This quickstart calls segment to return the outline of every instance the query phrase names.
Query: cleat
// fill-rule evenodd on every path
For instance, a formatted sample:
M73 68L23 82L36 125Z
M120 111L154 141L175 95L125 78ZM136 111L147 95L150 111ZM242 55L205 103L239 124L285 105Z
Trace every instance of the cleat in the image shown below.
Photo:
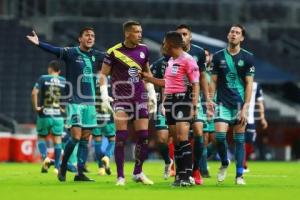
M192 177L188 177L190 178L187 180L180 180L180 187L189 187L195 185L195 183Z
M88 177L84 174L77 174L79 175L75 175L74 180L74 181L89 182L95 182L95 180Z
M195 179L194 178L190 176L189 179L189 181L191 185L192 186L196 184L195 181ZM203 185L203 180L202 183Z
M199 170L195 170L193 171L193 175L194 183L197 185L202 185L203 183L203 179L202 178Z
M51 159L47 157L46 157L43 162L41 170L41 173L48 173L48 170L51 165Z
M132 177L133 181L138 182L140 182L146 185L152 185L154 184L152 180L151 180L142 172L139 174L132 175L134 176Z
M217 175L217 180L219 183L224 181L226 177L227 173L227 170L230 163L228 159L228 165L226 166L221 166L219 169L219 171Z
M246 185L245 181L244 181L243 177L237 177L235 181L236 185Z
M109 157L108 156L104 156L101 160L102 161L105 168L105 172L107 175L111 175L111 170L109 166L110 160L109 162Z
M66 180L66 172L63 173L61 169L58 171L58 173L57 177L60 182L65 182Z
M223 182L224 181L226 177L227 171L228 166L221 166L219 169L219 171L217 177L217 181L219 182Z
M179 180L175 180L171 185L173 187L180 187L180 184L181 180L177 179Z
M125 186L125 178L121 177L118 177L116 184L116 186Z
M164 173L164 179L167 180L170 176L171 171L171 167L173 164L173 160L171 159L170 158L171 162L169 164L165 164Z
M98 173L100 176L104 176L105 174L105 168L102 167L98 169Z

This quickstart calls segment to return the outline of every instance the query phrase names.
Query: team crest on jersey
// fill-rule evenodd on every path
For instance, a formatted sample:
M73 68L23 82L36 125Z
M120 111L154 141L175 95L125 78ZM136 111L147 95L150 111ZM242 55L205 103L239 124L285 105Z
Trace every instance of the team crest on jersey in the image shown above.
M140 52L140 58L145 59L145 55L144 52Z
M250 72L254 73L255 71L255 67L253 66L250 68Z
M237 65L240 67L243 67L245 65L244 60L239 60Z

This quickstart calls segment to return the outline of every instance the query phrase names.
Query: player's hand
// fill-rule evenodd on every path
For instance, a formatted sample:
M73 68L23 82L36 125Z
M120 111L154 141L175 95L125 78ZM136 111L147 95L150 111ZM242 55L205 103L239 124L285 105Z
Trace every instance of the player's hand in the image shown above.
M148 112L151 113L156 113L157 111L157 102L156 93L154 87L155 86L151 83L146 83L146 87L148 94Z
M102 99L102 102L100 104L100 109L101 107L100 111L104 113L111 113L112 115L113 111L113 108L111 106L111 102L113 102L112 96L111 98L109 95L107 99Z
M100 111L104 113L113 113L113 110L111 106L111 102L113 102L113 100L108 94L108 92L107 85L104 85L100 86L100 96L101 100L100 107Z
M248 108L244 106L241 110L239 114L239 123L243 126L245 126L247 123L248 109Z
M268 128L268 124L265 118L262 118L260 122L263 130L264 130Z
M39 39L37 35L33 29L32 34L34 35L30 36L32 35L28 35L26 36L29 41L36 45L39 45Z
M40 106L36 107L35 106L35 110L38 114L42 109L42 107L38 107Z
M213 101L212 100L208 100L206 103L207 112L206 113L208 121L212 120L214 116L215 109L215 105Z
M152 76L152 74L147 72L141 72L140 75L143 80L148 81L149 81L149 80Z

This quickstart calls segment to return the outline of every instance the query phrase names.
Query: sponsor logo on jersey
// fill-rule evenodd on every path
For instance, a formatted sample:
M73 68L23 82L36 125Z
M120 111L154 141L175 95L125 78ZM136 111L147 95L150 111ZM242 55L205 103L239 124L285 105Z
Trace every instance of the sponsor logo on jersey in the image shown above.
M83 56L78 56L75 61L76 62L80 63L84 63L84 61L82 57Z
M224 60L220 60L220 68L227 68L226 61Z
M132 67L128 69L128 73L130 77L129 78L128 80L133 83L139 82L138 71L139 70L135 67Z

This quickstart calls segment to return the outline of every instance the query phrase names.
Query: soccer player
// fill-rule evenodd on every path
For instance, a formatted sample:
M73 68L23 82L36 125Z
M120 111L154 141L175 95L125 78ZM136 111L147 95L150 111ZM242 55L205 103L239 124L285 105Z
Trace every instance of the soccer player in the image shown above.
M198 65L200 73L200 81L201 94L199 97L200 101L198 107L198 114L192 125L193 131L193 153L194 157L193 172L193 176L197 185L203 184L203 180L201 176L199 163L202 156L204 147L203 130L203 126L206 119L206 115L211 116L212 112L212 103L209 97L208 84L206 78L206 71L205 64L206 60L205 53L204 49L198 46L191 43L192 37L192 31L191 27L185 24L180 24L182 25L177 26L176 31L182 35L185 44L184 48L186 52L190 54L196 61ZM209 111L205 114L204 111Z
M137 142L135 148L135 165L133 173L133 180L144 184L151 185L154 183L143 173L142 166L148 155L148 125L149 121L148 116L148 110L152 113L156 106L155 104L156 100L155 92L153 84L147 83L145 86L143 80L139 78L139 73L143 71L151 73L149 65L149 50L145 45L141 44L142 36L142 27L140 23L135 21L128 21L123 24L123 28L125 40L109 49L103 63L100 75L101 106L103 111L106 111L110 105L105 76L111 75L111 79L113 90L113 101L114 118L116 129L116 135L115 158L117 169L117 181L116 185L121 186L125 185L124 167L125 149L125 145L128 135L128 121L132 120L137 137ZM145 88L148 90L148 98Z
M248 118L247 121L245 137L245 153L244 168L244 172L249 172L249 169L247 164L247 160L248 160L250 155L254 152L254 143L257 135L256 130L255 118L254 114L256 105L258 107L260 124L261 124L263 130L267 129L268 125L268 124L265 118L265 113L263 97L263 92L261 86L257 82L253 82L253 86L251 98L249 106Z
M212 60L212 80L210 85L212 96L217 95L216 100L217 106L215 120L216 142L217 150L221 160L221 166L218 173L217 180L219 183L224 181L229 163L227 156L227 148L226 135L229 126L233 126L235 149L236 171L236 184L241 185L245 184L243 177L243 165L245 150L244 152L245 133L245 129L247 122L247 114L252 92L253 83L253 79L255 72L255 68L253 64L253 54L241 48L241 42L243 42L245 38L245 28L239 24L233 24L230 29L227 36L228 42L228 47L215 53Z
M175 170L171 171L171 167L173 166L174 152L169 157L169 149L168 142L172 140L171 135L169 136L168 126L166 123L166 119L164 115L161 111L163 92L163 88L159 87L156 87L155 89L157 93L158 100L157 105L157 110L156 108L157 114L155 120L155 125L157 141L157 145L158 151L162 157L164 161L165 165L163 174L164 178L164 179L168 179L170 175L175 175ZM161 50L163 54L163 56L151 64L150 68L154 78L162 79L164 78L165 70L168 64L169 56L165 55L162 48Z
M168 65L165 72L164 79L157 79L146 73L143 73L145 80L153 83L158 86L165 87L164 92L164 108L168 126L171 133L176 132L175 143L175 154L176 174L173 186L190 186L194 184L194 181L192 177L192 147L188 140L188 136L190 124L191 121L197 114L199 95L199 70L196 62L193 57L184 51L184 44L183 37L177 31L171 31L166 33L163 44L164 52L171 57L168 62ZM192 84L192 90L188 91L187 84Z
M46 138L50 133L54 136L53 140L54 146L54 157L55 155L54 164L55 168L54 171L57 175L60 163L62 147L62 134L64 127L64 120L62 114L61 99L60 99L66 84L65 78L59 76L60 72L60 64L57 60L52 60L48 65L48 75L43 75L39 78L34 87L32 91L32 103L33 107L37 114L37 121L36 123L38 135L38 148L43 160L42 173L47 173L50 160L47 156Z
M93 49L95 42L95 34L94 29L90 27L86 27L81 30L78 37L79 46L73 47L56 47L40 41L37 35L33 30L33 35L28 35L27 37L29 41L44 50L51 53L64 60L66 64L67 96L67 106L66 110L67 114L67 122L71 127L71 137L65 147L64 154L58 176L59 181L65 181L66 179L67 163L72 152L77 143L79 143L77 157L78 155L78 172L73 181L95 181L87 177L84 173L84 169L88 154L88 140L92 129L97 125L95 103L95 80L94 73L96 73L96 66L102 63L104 53L97 50Z
M207 164L207 148L209 144L212 145L213 145L214 139L214 123L213 119L208 119L208 118L204 116L204 122L203 133L204 145L203 150L200 161L200 170L202 177L207 178L209 178L210 177ZM206 50L205 48L206 66L205 74L206 78L206 79L208 83L209 84L211 80L211 55L207 48ZM203 110L205 111L205 106L202 105L203 106ZM213 97L209 97L212 99L213 99Z
M99 75L97 76L96 87L96 100L97 122L97 127L93 129L92 134L93 134L96 159L98 163L98 174L102 176L106 174L109 175L111 174L110 164L110 159L113 154L114 154L115 142L115 125L113 120L113 116L111 112L105 112L107 113L102 112L101 105L100 82ZM108 144L105 150L105 152L102 152L102 137L104 136L109 139L108 140ZM108 90L111 97L111 88L110 79L108 82ZM100 71L100 67L98 72L99 73Z

